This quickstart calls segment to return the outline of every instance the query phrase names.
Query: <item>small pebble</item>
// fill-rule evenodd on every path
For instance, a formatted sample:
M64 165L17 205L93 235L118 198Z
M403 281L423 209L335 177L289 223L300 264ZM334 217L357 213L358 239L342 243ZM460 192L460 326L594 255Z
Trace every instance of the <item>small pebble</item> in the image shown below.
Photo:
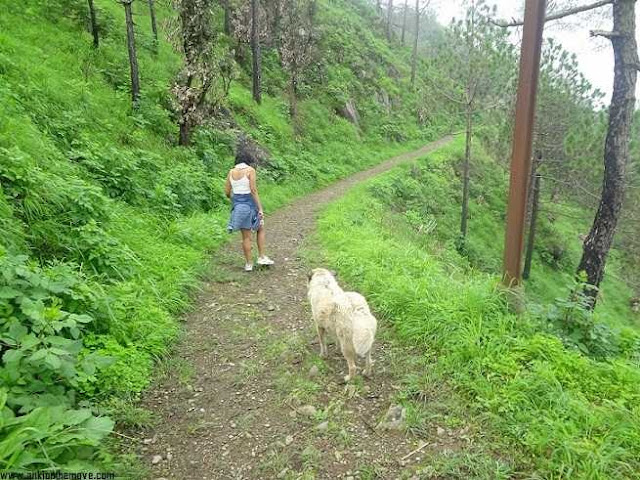
M152 464L156 465L157 464L161 462L163 458L161 455L155 455L152 459Z
M329 422L328 421L324 421L326 422L323 422L318 425L317 424L316 430L319 432L325 432L327 431L329 426Z
M299 408L298 408L297 412L303 415L310 417L312 417L316 415L317 411L315 407L311 405L306 405Z

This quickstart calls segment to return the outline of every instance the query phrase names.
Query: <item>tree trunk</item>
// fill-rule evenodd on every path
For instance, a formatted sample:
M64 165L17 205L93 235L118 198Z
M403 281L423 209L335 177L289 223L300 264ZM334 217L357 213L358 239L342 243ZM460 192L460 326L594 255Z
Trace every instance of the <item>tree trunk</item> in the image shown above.
M415 22L415 33L413 49L412 53L411 66L411 85L415 87L415 81L417 65L417 57L418 43L420 27L420 11L419 4L420 0L416 0L415 9L415 13L416 17Z
M629 157L630 132L635 104L635 94L639 61L635 33L635 0L617 0L613 5L614 24L613 32L595 33L610 38L613 46L615 61L613 94L609 110L608 130L605 143L604 160L605 169L600 203L590 232L584 242L583 253L577 272L586 272L586 283L591 286L584 289L591 308L596 306L597 291L603 278L607 257L613 241L624 197L625 183L625 172Z
M388 0L387 22L386 28L386 32L387 40L391 42L392 28L392 20L393 4L393 0Z
M148 0L150 15L151 22L151 26L154 38L154 41L157 47L158 41L158 34L156 17L155 12L154 0Z
M536 172L533 177L533 193L529 232L527 242L527 248L526 250L524 267L522 276L524 280L529 279L530 275L533 254L535 243L535 239L539 206L540 184L541 179L540 174Z
M261 103L261 50L259 34L259 0L251 0L251 38L252 60L252 92L254 101L259 104Z
M294 69L290 76L289 95L289 112L292 122L295 134L297 134L299 129L298 122L297 97L297 73Z
M403 21L402 26L401 41L401 45L404 46L405 44L405 36L407 20L408 2L408 0L405 0L403 12Z
M377 1L376 6L376 10L379 14L381 10L381 0L375 0Z
M461 241L460 246L463 247L466 239L468 227L468 214L469 194L470 172L472 133L472 114L473 112L472 105L468 102L466 112L466 134L465 157L463 172L463 193L461 219L461 228L460 233Z
M224 33L227 35L231 35L231 18L230 5L229 0L223 0L222 5L223 3L224 19Z
M127 44L130 64L131 88L133 107L137 108L138 101L140 96L140 87L138 66L135 42L134 23L132 13L132 0L124 0L122 1L125 11L127 34Z
M97 49L99 46L99 34L94 3L94 0L88 0L89 9L90 15L91 29L93 37L93 47Z
M188 146L190 142L190 130L189 126L185 120L184 120L180 123L179 128L180 128L179 145L181 146Z

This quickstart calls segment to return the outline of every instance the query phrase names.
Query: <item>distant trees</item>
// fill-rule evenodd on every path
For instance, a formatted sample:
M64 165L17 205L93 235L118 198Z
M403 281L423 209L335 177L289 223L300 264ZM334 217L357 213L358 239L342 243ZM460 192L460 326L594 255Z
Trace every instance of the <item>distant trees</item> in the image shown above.
M280 55L283 66L289 77L289 112L296 131L299 129L297 105L298 99L298 85L302 72L310 63L312 56L312 50L314 39L314 21L316 5L314 0L283 0L282 9L283 15L280 42Z
M543 47L542 60L537 100L534 145L535 157L532 163L532 167L529 196L529 230L523 275L524 280L529 278L533 262L533 253L542 193L542 181L547 185L550 192L549 199L553 202L561 191L570 192L564 197L579 200L584 204L585 193L589 191L598 172L591 166L598 155L599 149L597 143L601 133L597 131L599 121L595 102L601 99L601 93L592 87L580 72L575 55L570 54L558 43L548 38Z
M387 40L391 42L393 23L392 25L393 13L393 0L388 0L387 14L386 25L386 32Z
M462 171L462 197L459 248L464 251L468 228L471 164L474 123L477 112L489 108L500 103L505 90L513 79L513 49L509 43L504 32L488 21L489 7L481 0L471 2L463 19L452 25L448 36L438 46L438 63L443 66L439 77L425 79L435 94L440 95L453 104L464 117L465 125L465 154Z
M430 4L431 0L426 0L422 6L420 4L420 0L416 0L415 5L415 31L414 40L411 59L411 85L415 87L415 83L417 68L418 47L420 32L420 21L421 17Z
M401 45L404 46L405 44L405 35L407 24L408 2L408 0L405 0L403 10L403 19L402 23L401 40Z
M251 4L251 36L250 40L252 53L252 92L254 101L259 104L261 103L261 53L259 21L260 16L259 7L259 0L250 0Z

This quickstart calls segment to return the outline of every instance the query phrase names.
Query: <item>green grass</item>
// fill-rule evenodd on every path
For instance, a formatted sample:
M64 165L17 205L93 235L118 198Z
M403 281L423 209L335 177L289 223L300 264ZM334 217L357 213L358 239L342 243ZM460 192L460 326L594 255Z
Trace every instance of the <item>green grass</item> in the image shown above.
M635 478L640 470L640 368L624 355L599 362L566 345L547 328L545 317L532 314L519 317L510 314L499 285L499 272L492 269L491 254L480 269L474 265L485 259L482 253L499 249L500 222L489 221L493 191L484 193L488 206L473 205L469 244L476 254L474 263L455 250L457 184L452 166L460 158L462 145L459 141L424 158L417 168L404 166L356 188L326 209L319 222L319 237L329 264L338 269L344 282L365 294L381 317L381 321L392 325L401 341L414 345L435 361L422 380L413 378L413 385L424 391L444 381L462 400L469 411L484 418L496 450L514 451L515 468L545 478ZM439 459L441 471L460 478L491 478L487 471L499 478L508 470L493 460ZM438 223L432 234L419 233L415 220L434 216ZM482 225L494 232L492 248L482 234ZM426 208L418 215L406 215L406 209ZM477 470L461 468L475 463ZM497 173L486 169L485 175ZM538 302L550 300L539 297Z

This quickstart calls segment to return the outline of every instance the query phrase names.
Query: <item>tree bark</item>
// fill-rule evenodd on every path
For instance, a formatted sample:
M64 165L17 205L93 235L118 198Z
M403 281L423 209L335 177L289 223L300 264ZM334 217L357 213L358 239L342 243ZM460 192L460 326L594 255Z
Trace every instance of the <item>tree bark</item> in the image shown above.
M97 49L99 46L99 33L94 2L94 0L88 0L89 9L90 15L91 29L93 37L93 47Z
M532 179L533 187L533 192L531 213L529 231L527 242L527 247L525 255L525 261L522 275L524 280L528 280L530 276L532 260L535 243L535 239L539 207L540 185L541 178L539 173L535 172Z
M155 9L154 0L148 0L150 15L152 32L154 37L154 41L157 46L158 43L158 34L156 17L155 13Z
M184 121L180 123L179 128L180 128L179 143L180 146L188 146L190 142L190 129L188 124Z
M405 0L403 12L403 21L402 26L401 41L401 45L404 46L405 44L405 36L407 20L408 2L408 0Z
M229 0L223 0L222 5L223 5L224 19L224 33L227 35L231 35L231 16L230 5Z
M251 0L251 38L252 60L252 92L254 101L259 104L261 103L261 50L259 34L259 0Z
M392 30L392 20L393 4L393 0L388 0L387 22L386 27L386 32L387 40L391 42Z
M603 278L608 254L612 245L624 198L626 165L629 159L629 148L632 119L635 106L635 95L638 69L639 65L636 37L635 14L635 0L617 0L613 5L613 31L605 34L612 42L615 60L613 93L609 111L608 129L605 144L604 161L605 169L600 203L590 232L583 244L583 253L578 269L578 274L585 271L587 284L591 287L585 287L584 292L588 299L590 308L594 308L596 304L598 289Z
M289 93L289 111L290 117L292 121L294 132L297 135L299 132L298 118L297 99L297 73L294 68L291 74L290 78Z
M463 246L466 239L468 227L468 213L469 195L470 173L472 134L472 119L473 109L471 103L468 103L466 110L466 134L465 157L463 172L463 193L461 219L461 227L460 232L461 242L461 246Z
M415 81L417 65L417 57L418 43L420 27L420 11L419 4L420 0L416 0L415 7L415 13L416 17L415 22L415 33L413 49L412 53L411 66L411 85L414 86L415 85Z
M132 0L123 0L122 3L124 7L125 11L127 34L127 44L130 64L131 90L133 106L136 109L140 96L140 87L139 74L136 50L135 41L134 23L132 13Z

